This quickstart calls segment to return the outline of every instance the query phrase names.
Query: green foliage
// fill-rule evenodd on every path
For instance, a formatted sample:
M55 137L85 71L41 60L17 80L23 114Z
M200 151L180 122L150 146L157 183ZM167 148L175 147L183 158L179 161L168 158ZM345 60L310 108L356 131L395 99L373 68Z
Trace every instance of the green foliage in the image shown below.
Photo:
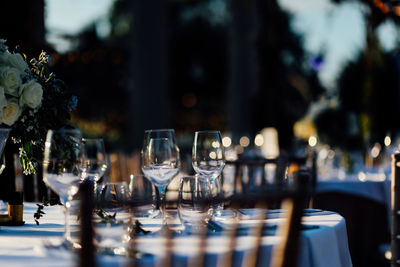
M62 205L59 199L60 198L51 198L49 199L43 199L43 203L41 204L35 204L38 206L37 211L33 214L34 218L37 225L39 225L39 219L46 213L43 211L45 206L51 206L58 205Z
M147 234L151 233L151 231L145 230L142 228L142 224L137 220L136 219L133 227L133 233L136 234L141 234L139 233Z

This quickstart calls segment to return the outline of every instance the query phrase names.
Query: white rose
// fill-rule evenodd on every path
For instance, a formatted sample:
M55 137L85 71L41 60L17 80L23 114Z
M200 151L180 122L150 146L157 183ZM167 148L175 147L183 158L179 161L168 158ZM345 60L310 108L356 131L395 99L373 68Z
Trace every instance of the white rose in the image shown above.
M14 101L10 101L3 109L3 113L1 119L2 122L9 126L13 125L18 118L20 114L20 109L18 103L17 103Z
M19 70L15 68L7 67L3 67L1 68L0 69L0 83L4 88L5 89L5 93L9 94L13 96L18 96L18 89L21 84L21 79Z
M22 55L18 53L16 54L10 54L12 53L8 54L8 58L9 64L13 67L17 69L21 72L24 73L28 66L26 62L22 56Z
M20 105L22 106L25 104L32 108L35 108L41 104L43 92L42 86L38 83L33 80L30 80L30 81L22 85L19 92L21 96L20 99Z

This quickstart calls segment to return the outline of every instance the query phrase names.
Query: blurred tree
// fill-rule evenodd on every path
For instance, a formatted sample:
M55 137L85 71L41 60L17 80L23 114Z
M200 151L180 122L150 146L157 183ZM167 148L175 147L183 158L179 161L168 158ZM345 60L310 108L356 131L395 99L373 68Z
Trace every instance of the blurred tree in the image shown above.
M365 48L360 53L354 62L349 62L339 76L337 85L339 98L341 105L337 110L327 110L317 121L318 132L333 145L339 145L348 149L362 149L376 142L383 143L384 137L389 133L395 134L399 132L399 115L400 110L398 73L400 72L398 51L384 52L377 36L377 30L380 25L388 20L399 23L399 16L391 11L395 10L389 2L358 0L363 9L366 31ZM351 122L344 125L343 133L336 135L326 123L326 116L335 113L335 118L331 117L333 125L345 121ZM339 5L347 0L334 0Z
M311 102L317 99L323 94L325 90L320 83L317 77L317 72L311 66L306 64L310 56L305 53L302 43L301 35L293 31L290 25L290 14L283 11L276 1L264 1L260 0L258 3L258 10L260 13L259 38L257 44L259 53L260 69L260 84L261 90L253 96L252 100L254 111L254 125L259 129L269 126L276 127L279 133L280 146L285 149L291 148L293 137L293 126L296 121L305 115Z
M125 82L127 64L126 62L127 52L111 40L100 39L97 33L95 25L93 24L88 26L76 37L77 45L73 50L63 55L53 54L52 57L54 71L63 79L74 94L78 96L78 108L74 115L74 120L78 127L84 131L85 135L94 137L100 136L105 138L108 145L112 145L113 149L121 149L125 146L124 141L126 137L125 133L127 128L126 123L128 115L129 99L129 92Z
M106 38L99 38L95 26L89 27L77 37L76 50L62 56L57 64L67 72L80 99L79 118L104 121L106 126L93 125L102 129L104 134L118 132L116 140L136 148L140 147L143 130L147 128L172 127L178 131L192 134L194 130L210 128L252 134L268 126L275 126L280 132L281 145L289 147L292 138L293 124L307 109L308 104L323 91L315 72L304 64L307 56L303 50L300 36L290 28L290 15L284 12L275 1L248 0L161 1L156 4L147 4L140 1L116 0L110 15L111 34ZM253 8L246 14L242 7L251 4ZM119 130L112 131L113 126Z
M169 30L170 76L169 85L172 91L173 115L173 124L178 130L192 134L194 130L207 129L227 130L225 115L225 106L227 55L227 23L224 17L224 1L197 1L175 2L171 1L168 8L170 26ZM222 9L218 15L211 5L217 2L223 3Z

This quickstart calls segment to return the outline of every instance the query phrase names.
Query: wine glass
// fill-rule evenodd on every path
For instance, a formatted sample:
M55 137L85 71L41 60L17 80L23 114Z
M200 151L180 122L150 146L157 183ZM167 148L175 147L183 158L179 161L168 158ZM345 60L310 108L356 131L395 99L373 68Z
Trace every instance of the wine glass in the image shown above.
M82 164L81 168L82 172L82 179L88 179L92 181L98 182L103 175L107 168L107 161L105 148L103 138L84 138L82 141L82 145L83 150L82 155Z
M212 215L211 198L211 193L209 179L206 177L202 177L198 175L193 176L186 176L181 178L179 190L178 201L178 214L180 219L182 223L185 227L185 230L191 233L198 233L205 229L206 224L207 225L208 221Z
M142 170L145 175L154 183L157 188L159 193L160 203L160 210L162 214L163 222L163 226L166 226L167 222L166 220L165 205L165 201L166 189L169 183L172 179L179 171L179 162L174 143L174 139L170 138L150 138L148 144L143 148L142 155Z
M176 140L175 133L174 129L153 129L149 130L144 131L144 137L142 149L141 153L143 159L143 154L144 150L148 145L150 141L151 138L168 138L170 141L171 151L172 157L173 157L177 158L175 160L178 165L178 169L180 166L180 152L178 147L176 144Z
M45 146L43 166L43 181L60 196L60 200L64 207L65 221L65 225L62 246L72 247L73 243L71 240L71 235L69 221L69 208L71 204L72 197L77 193L79 184L81 180L80 172L82 139L81 131L77 129L63 129L59 130L49 130L46 137Z
M210 185L211 190L214 197L220 196L222 190L221 183L219 177L225 165L224 150L222 143L221 135L219 131L196 131L195 134L192 150L192 165L195 172L201 176L205 176L209 179ZM214 206L214 212L216 215L220 215L222 208L222 203Z
M86 179L90 181L92 185L95 197L97 197L98 189L97 184L104 174L107 168L107 158L103 139L99 138L82 138L82 148L81 175L82 179Z

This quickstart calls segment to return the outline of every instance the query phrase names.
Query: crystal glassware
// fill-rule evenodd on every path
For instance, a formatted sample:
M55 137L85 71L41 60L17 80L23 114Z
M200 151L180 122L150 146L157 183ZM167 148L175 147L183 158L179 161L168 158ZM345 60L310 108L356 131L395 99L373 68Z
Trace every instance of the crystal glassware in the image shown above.
M135 202L143 202L143 205L139 205L133 209L133 213L135 218L152 218L158 215L159 211L157 207L156 198L156 189L153 183L146 177L144 175L132 174L130 176L129 191L131 199Z
M174 176L178 174L180 165L179 156L179 150L175 143L175 135L173 130L162 130L158 133L155 129L145 133L145 139L141 157L142 170L146 177L150 179L158 189L160 202L160 208L163 218L163 225L166 226L165 200L166 190L167 186Z
M129 235L129 226L131 225L132 217L128 203L130 196L127 183L123 182L109 182L111 183L106 183L101 187L96 204L95 213L93 219L93 225L96 233L95 238L97 250L100 254L115 255L126 255L126 245L130 238Z
M80 172L82 139L81 131L77 129L63 129L59 130L49 130L46 137L45 146L43 166L43 181L60 196L60 200L64 207L65 219L65 224L63 241L63 245L73 245L71 239L69 220L69 207L71 206L70 202L73 196L77 193L79 184L81 180Z
M180 183L178 198L178 214L181 221L184 226L186 231L193 233L200 232L205 229L209 219L212 215L211 199L210 180L206 177L202 177L198 175L193 176L185 176L181 178Z
M221 197L222 191L221 181L220 181L219 177L225 165L224 149L223 147L221 135L219 131L196 131L195 134L192 150L192 166L196 173L203 177L209 178L210 186L213 197ZM214 211L217 216L222 208L222 204L214 205Z
M98 182L103 175L107 168L107 158L103 138L84 138L82 141L83 146L83 150L82 157L83 157L81 169L82 169L82 178L87 179L94 180L92 181Z

